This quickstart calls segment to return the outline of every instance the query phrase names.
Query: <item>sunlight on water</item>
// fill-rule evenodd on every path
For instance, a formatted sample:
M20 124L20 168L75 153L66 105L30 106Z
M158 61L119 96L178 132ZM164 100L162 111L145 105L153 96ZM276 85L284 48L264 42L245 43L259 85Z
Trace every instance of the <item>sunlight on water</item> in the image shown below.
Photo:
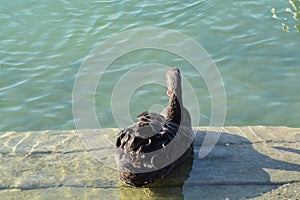
M47 2L34 0L24 1L3 1L0 6L0 119L0 131L17 131L55 129L74 129L72 110L72 90L77 71L89 52L105 40L123 31L145 26L157 26L176 30L192 38L204 47L215 62L223 78L227 97L227 114L225 125L281 125L299 127L300 100L299 91L299 28L299 0L261 1L223 1L219 0L179 1L93 1L89 2L64 0ZM200 125L208 125L211 115L211 99L205 82L189 63L179 56L166 52L155 50L141 50L127 54L114 61L100 79L96 95L96 113L102 127L116 127L112 114L110 96L115 84L122 75L134 67L149 63L159 63L170 66L179 66L184 76L194 88L199 102L201 114ZM136 90L130 100L129 109L133 119L139 113L156 105L165 106L168 101L164 88L153 85L147 85Z
M298 0L289 0L290 5L287 6L284 10L283 12L282 8L277 15L276 7L275 9L274 6L271 10L272 16L274 19L279 19L284 22L281 23L283 31L288 32L290 31L290 27L294 29L293 31L295 31L300 32L300 21L299 23L300 15L300 1ZM294 20L290 19L293 18Z

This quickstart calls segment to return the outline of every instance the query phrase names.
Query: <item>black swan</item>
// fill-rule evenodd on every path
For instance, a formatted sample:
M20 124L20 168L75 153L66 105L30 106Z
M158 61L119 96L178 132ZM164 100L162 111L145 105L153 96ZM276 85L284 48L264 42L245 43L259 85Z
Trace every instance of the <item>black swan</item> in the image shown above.
M191 126L191 120L189 112L183 105L182 98L181 77L179 69L175 68L169 68L166 73L166 80L168 89L167 93L170 97L166 117L160 114L149 112L144 112L137 116L138 122L122 130L117 137L116 146L116 161L118 165L120 179L123 183L138 187L146 185L152 182L157 178L163 178L170 173L173 168L190 158L193 158L193 151L194 135Z

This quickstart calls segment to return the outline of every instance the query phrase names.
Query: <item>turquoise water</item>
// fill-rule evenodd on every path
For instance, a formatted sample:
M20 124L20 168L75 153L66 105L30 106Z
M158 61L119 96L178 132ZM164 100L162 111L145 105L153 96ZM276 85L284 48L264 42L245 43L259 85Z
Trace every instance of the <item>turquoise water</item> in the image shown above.
M78 1L59 0L55 1L13 0L15 1L1 1L0 12L0 131L19 131L53 129L75 129L72 112L72 94L75 77L82 63L91 50L100 45L103 41L124 31L146 26L162 27L178 31L192 38L204 47L216 64L223 78L226 93L227 107L225 125L279 125L300 127L300 88L299 84L300 68L299 64L300 28L299 16L300 12L300 2L295 0L237 1L207 0L193 1ZM96 115L102 127L116 127L111 110L111 94L114 86L120 77L130 69L140 65L154 62L170 66L179 66L184 76L192 85L197 95L201 113L199 125L208 125L211 114L210 95L203 80L188 62L176 55L158 50L141 50L126 54L117 60L105 71L97 88L96 99ZM167 98L164 87L156 85L144 85L137 89L129 101L129 113L133 116L155 104L167 104Z

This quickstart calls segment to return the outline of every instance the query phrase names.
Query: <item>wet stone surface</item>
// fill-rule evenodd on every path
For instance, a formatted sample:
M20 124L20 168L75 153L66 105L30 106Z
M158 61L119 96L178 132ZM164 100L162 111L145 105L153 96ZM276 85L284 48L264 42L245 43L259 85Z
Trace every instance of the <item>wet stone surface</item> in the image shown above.
M176 168L166 179L156 181L155 183L143 188L132 188L119 183L114 156L113 140L118 133L118 129L68 131L47 131L25 132L20 133L10 132L0 134L0 196L4 199L53 199L57 198L82 199L125 199L135 198L140 199L227 199L277 199L284 198L299 199L300 187L300 129L295 128L254 126L255 127L226 127L218 128L198 127L194 129L196 139L194 150L195 154L193 162L189 161ZM201 159L198 156L204 137L208 134L213 135L217 132L221 132L218 142L207 156Z

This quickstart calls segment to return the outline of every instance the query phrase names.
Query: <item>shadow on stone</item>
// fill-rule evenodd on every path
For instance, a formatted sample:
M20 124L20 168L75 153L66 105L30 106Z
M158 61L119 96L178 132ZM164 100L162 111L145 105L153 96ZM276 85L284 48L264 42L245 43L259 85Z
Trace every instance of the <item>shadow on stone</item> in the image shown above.
M227 198L231 199L250 198L256 197L278 187L284 183L284 179L282 182L274 182L273 179L265 169L270 169L296 172L300 172L300 165L273 159L268 156L262 154L253 148L253 144L246 138L234 134L226 133L222 133L217 143L209 154L204 159L199 159L198 156L199 150L205 134L217 134L213 132L205 132L199 131L196 135L194 164L190 177L185 183L183 187L184 197L187 199L200 198L205 198L222 199ZM283 148L281 147L277 149L295 153L299 153L299 150L288 148ZM262 143L261 145L266 145Z
M145 188L134 188L120 185L120 199L130 199L134 196L144 199L170 199L168 198L177 199L236 199L253 198L258 197L286 183L287 180L277 181L273 181L273 177L264 169L270 169L282 171L300 172L300 165L273 159L266 155L261 154L253 147L253 143L246 138L235 134L226 133L222 133L217 143L209 154L201 160L198 156L201 145L206 134L216 134L216 132L197 131L194 149L194 160L186 162L174 169L169 176L164 179L159 180ZM298 154L299 150L290 148L276 147L272 147L281 151L286 151ZM261 148L271 148L270 145ZM267 145L263 143L258 145Z
M300 155L300 150L295 149L291 148L288 148L275 146L274 148L273 146L273 148L284 151L295 153Z

